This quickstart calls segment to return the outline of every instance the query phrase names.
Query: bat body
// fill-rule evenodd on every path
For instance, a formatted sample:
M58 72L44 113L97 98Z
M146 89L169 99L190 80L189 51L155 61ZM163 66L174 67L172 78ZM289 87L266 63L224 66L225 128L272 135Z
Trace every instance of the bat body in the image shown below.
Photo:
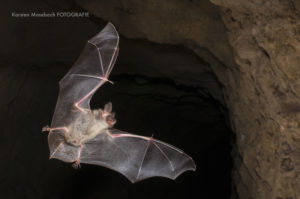
M185 171L190 170L195 170L196 167L192 158L179 149L173 146L158 140L148 137L131 134L112 128L116 122L111 103L107 103L103 109L91 110L89 103L96 90L108 81L108 77L114 65L118 53L119 37L115 27L109 22L106 27L98 34L88 41L81 55L72 67L59 83L60 87L59 95L52 121L51 127L45 126L41 131L49 131L48 138L48 143L50 151L50 158L55 158L67 162L74 162L73 166L78 167L82 163L94 164L106 167L114 170L124 175L132 182L139 181L150 177L159 176L175 179L179 175Z

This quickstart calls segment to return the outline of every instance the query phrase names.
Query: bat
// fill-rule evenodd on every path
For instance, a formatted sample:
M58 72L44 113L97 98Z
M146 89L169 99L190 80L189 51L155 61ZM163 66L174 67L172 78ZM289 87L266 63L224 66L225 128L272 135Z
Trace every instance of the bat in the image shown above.
M116 122L115 115L112 111L112 105L109 101L102 109L91 110L89 103L93 95L104 83L108 82L112 83L108 78L111 72L117 57L119 49L119 36L114 26L109 22L100 33L87 41L83 51L75 63L63 78L59 81L59 94L51 124L51 127L47 126L43 127L41 131L48 131L48 142L50 153L50 159L53 158L66 162L73 163L74 168L78 168L83 163L98 165L109 168L122 174L129 179L132 183L155 176L159 176L174 179L185 171L190 170L195 171L196 167L192 158L179 149L171 145L151 137L148 137L132 134L112 128Z

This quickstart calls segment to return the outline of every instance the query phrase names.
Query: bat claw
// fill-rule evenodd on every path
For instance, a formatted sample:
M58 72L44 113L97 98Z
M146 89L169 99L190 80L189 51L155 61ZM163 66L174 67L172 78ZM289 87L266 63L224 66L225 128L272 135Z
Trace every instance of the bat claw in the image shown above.
M72 164L72 166L75 170L76 169L80 169L81 167L80 163L78 160L76 161Z

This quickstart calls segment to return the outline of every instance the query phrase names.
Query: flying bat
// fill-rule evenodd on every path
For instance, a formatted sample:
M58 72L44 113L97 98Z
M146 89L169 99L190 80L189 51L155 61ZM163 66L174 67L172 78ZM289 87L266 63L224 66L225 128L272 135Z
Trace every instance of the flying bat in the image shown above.
M179 149L171 145L151 137L148 137L132 134L112 128L116 122L115 115L112 111L112 105L109 101L102 109L91 110L89 103L93 95L104 83L108 82L112 83L108 78L111 72L117 57L119 49L119 36L114 26L109 22L103 30L87 42L82 53L75 63L63 78L59 81L59 95L50 127L46 125L41 131L48 131L48 142L50 153L50 159L55 158L65 162L73 163L73 167L79 167L80 163L84 163L98 165L109 168L122 174L128 178L133 183L150 177L159 176L174 179L187 170L195 170L196 166L192 158Z

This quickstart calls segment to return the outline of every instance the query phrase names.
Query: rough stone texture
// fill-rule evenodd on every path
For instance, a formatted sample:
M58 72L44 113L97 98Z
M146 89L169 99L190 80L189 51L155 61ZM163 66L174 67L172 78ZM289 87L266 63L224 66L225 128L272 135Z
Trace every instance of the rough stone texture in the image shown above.
M232 125L237 135L237 153L235 157L235 163L234 178L238 196L246 199L250 198L261 199L269 198L274 199L288 198L293 199L300 198L300 176L299 119L300 103L299 99L300 91L299 77L300 51L300 2L291 0L283 1L274 0L256 1L212 0L212 2L222 7L222 16L228 31L229 41L234 50L234 57L237 64L231 71L232 80L231 82L232 90L226 90L229 95L228 104L231 114Z
M299 71L300 39L300 0L211 0L211 2L219 6L223 20L225 24L229 41L233 49L234 62L231 61L231 49L226 45L225 30L219 20L214 20L213 16L218 16L217 10L207 1L158 1L154 0L142 1L127 1L115 0L110 4L93 0L85 1L77 0L79 4L97 16L115 22L122 33L129 37L146 38L152 41L164 43L176 43L184 45L195 51L199 57L203 57L203 52L214 56L204 58L214 70L219 80L224 86L224 93L226 104L230 112L231 125L236 134L236 150L234 151L235 167L233 175L236 195L231 196L235 198L252 199L293 199L300 198L300 169L299 146L300 136L299 132L300 92ZM221 61L227 67L221 67L214 57Z

